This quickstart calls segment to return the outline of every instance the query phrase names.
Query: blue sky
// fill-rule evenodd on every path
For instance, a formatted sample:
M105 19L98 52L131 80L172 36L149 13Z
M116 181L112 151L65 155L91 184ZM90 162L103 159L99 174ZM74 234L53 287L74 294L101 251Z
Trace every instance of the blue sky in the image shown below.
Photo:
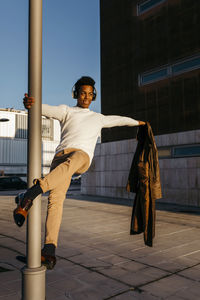
M72 106L77 103L71 97L71 89L76 80L83 75L89 75L95 79L98 92L97 100L91 105L91 109L100 113L100 49L99 6L99 0L43 0L43 87L42 94L43 102L52 105L66 104ZM0 73L0 108L12 107L16 109L23 109L22 98L28 87L28 79L27 81L28 68L28 0L7 0L0 3Z

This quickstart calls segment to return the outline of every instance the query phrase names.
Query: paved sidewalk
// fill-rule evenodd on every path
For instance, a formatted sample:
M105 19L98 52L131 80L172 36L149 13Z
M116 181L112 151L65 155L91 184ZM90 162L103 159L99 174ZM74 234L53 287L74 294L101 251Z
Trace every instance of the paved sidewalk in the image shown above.
M191 208L189 213L186 208L166 205L159 205L157 210L156 237L152 248L145 246L143 240L143 235L130 236L129 231L132 208L127 201L110 204L106 203L111 199L72 195L65 201L62 224L57 253L58 262L54 270L46 272L46 300L101 300L105 299L122 300L136 299L145 300L156 300L160 299L183 300L200 300L200 212ZM16 260L16 255L25 255L25 238L26 226L20 229L16 227L12 220L12 212L14 208L14 195L0 195L1 212L0 217L0 300L21 300L21 269L24 265ZM47 197L43 197L43 224L45 219Z

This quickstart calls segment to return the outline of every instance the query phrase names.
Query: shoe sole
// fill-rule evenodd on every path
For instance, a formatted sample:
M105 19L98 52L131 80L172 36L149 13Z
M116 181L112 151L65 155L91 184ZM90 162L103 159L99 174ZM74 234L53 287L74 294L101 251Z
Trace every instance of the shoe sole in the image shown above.
M13 217L15 222L18 227L21 227L24 223L28 214L29 211L32 205L32 202L28 201L23 209L21 206L22 198L19 196L23 194L19 194L16 198L15 196L15 203L17 204L17 208L13 211Z
M48 269L48 270L52 270L55 266L56 263L52 262L42 262L40 263Z
M20 206L16 208L13 213L13 217L15 222L18 227L21 227L24 223L28 213L27 211L23 209Z
M47 266L45 267L49 270L52 270L56 264L56 258L54 261L50 261L50 260L44 258L44 256L41 256L41 264L45 266Z
M48 270L52 270L55 266L56 264L56 260L55 262L47 261L42 261L42 258L41 260L41 265L45 266ZM16 259L21 262L25 264L27 263L27 259L26 256L16 256Z

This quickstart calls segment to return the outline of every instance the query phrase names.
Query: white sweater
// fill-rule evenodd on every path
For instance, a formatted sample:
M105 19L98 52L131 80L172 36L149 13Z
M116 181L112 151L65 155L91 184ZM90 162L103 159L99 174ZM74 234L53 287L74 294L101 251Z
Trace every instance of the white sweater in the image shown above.
M70 107L66 105L54 106L43 104L42 107L42 115L47 116L45 117L56 119L60 122L61 130L61 135L60 144L57 146L56 151L57 152L67 148L75 148L80 149L84 151L89 155L91 164L94 153L94 151L97 140L102 128L106 128L118 126L136 126L140 123L132 118L112 115L106 116L100 113L94 112L88 109L77 107Z

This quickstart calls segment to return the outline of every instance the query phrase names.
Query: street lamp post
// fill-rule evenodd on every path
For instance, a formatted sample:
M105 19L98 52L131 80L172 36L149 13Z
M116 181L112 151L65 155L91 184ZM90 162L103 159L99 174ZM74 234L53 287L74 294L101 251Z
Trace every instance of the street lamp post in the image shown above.
M35 103L31 109L29 109L28 118L28 187L32 186L34 178L41 178L41 109L42 87L42 0L29 0L29 57L28 80L28 95L35 98ZM45 274L46 268L41 265L41 198L39 195L35 200L28 216L27 225L27 265L22 270L22 300L45 300Z

